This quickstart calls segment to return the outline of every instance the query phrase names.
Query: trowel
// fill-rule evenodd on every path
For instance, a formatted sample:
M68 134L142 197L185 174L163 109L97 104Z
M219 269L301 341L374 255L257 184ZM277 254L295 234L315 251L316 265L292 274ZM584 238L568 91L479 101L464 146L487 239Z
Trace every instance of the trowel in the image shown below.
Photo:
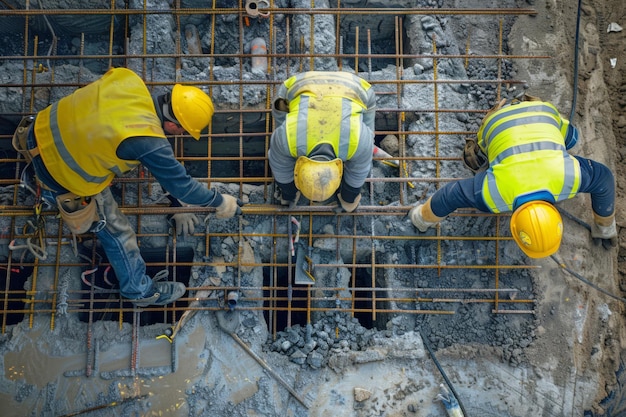
M296 246L295 275L295 279L293 283L303 285L311 285L315 283L314 270L314 264L310 256L311 252L311 248L308 249L309 254L304 253L307 249L302 242L298 242Z
M379 162L381 162L384 164L395 168L399 168L400 164L398 160L392 159L394 157L388 153L378 146L374 144L373 151L373 156L376 157L385 158L389 158L387 159L383 159Z
M294 283L301 285L311 285L315 283L315 279L313 275L314 267L311 257L312 246L308 246L308 255L306 254L307 248L300 240L300 223L292 216L288 225L289 249L290 255L295 264L295 274ZM292 230L291 224L296 225L296 232L294 237Z

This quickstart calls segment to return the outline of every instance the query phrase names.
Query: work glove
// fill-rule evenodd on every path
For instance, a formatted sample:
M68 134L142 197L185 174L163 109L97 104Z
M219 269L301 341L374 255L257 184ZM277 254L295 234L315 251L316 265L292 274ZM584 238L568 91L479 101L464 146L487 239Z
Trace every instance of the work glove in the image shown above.
M530 101L528 102L537 101L542 101L540 97L529 95L531 94L524 93L522 97L522 101Z
M476 174L486 169L488 165L488 161L482 151L474 140L470 139L466 139L466 143L463 152L463 161L466 167Z
M301 196L301 192L300 191L296 191L296 193L293 199L288 199L284 198L282 190L281 190L277 187L276 192L275 190L274 197L278 200L279 200L281 205L284 206L288 206L289 209L292 209L296 207Z
M222 194L223 201L220 205L216 207L216 218L221 219L226 219L234 217L236 215L241 215L242 211L240 207L243 205L242 201L230 195Z
M174 226L176 231L176 235L180 236L181 234L185 237L194 233L195 229L195 226L199 224L200 222L196 215L192 213L178 213L171 215L168 219L169 223Z
M606 250L610 250L612 248L617 246L618 242L618 238L615 220L614 218L612 222L609 226L602 226L597 224L596 222L592 223L591 230L591 234L593 242L596 246L602 245Z
M280 97L274 100L274 109L275 109L282 112L289 112L289 105L286 99Z
M342 197L340 192L337 196L338 199L341 207L345 212L353 212L357 207L358 206L361 199L361 194L359 193L356 197L352 203L350 203L346 202Z
M436 226L439 222L431 222L424 220L423 216L422 211L424 204L419 204L411 209L408 214L409 217L414 226L422 233L427 232L428 228Z

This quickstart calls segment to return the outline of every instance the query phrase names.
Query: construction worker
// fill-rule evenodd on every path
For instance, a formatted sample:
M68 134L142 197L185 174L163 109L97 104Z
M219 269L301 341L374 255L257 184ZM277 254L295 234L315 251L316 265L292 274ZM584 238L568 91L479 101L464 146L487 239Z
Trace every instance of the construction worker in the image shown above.
M214 110L211 99L199 88L176 84L170 93L152 97L141 78L129 69L112 68L98 80L79 89L31 117L23 118L13 138L14 147L32 163L46 201L57 206L65 223L74 234L95 232L119 281L121 295L138 306L170 304L183 295L187 289L183 283L152 280L146 273L146 265L140 254L135 233L128 220L121 212L108 186L116 175L121 175L142 164L148 168L164 189L177 199L187 204L215 208L217 218L229 218L241 213L241 202L234 197L213 191L189 176L183 166L176 160L165 134L180 135L186 132L198 140L201 131L210 123ZM189 232L198 221L192 213L179 213L173 221L183 223Z
M552 255L559 249L563 230L562 219L554 204L582 193L590 193L594 219L591 235L595 243L601 243L607 249L617 245L617 234L614 212L615 187L613 174L604 164L567 153L578 142L578 130L558 113L553 105L530 96L524 96L523 100L515 100L506 106L507 101L503 100L487 113L478 131L477 142L468 139L464 152L464 163L477 174L473 177L449 183L435 192L426 202L411 209L409 215L413 224L422 232L434 226L458 208L472 207L482 211L496 213L513 212L510 222L511 235L524 253L533 258L540 258Z
M298 74L287 79L280 87L273 105L272 112L277 126L272 135L268 153L270 166L279 189L281 204L292 207L296 205L301 195L313 202L325 202L336 194L341 208L347 212L353 212L361 200L361 189L371 169L373 156L375 112L376 103L375 94L369 83L353 74L345 72L332 72L312 71Z

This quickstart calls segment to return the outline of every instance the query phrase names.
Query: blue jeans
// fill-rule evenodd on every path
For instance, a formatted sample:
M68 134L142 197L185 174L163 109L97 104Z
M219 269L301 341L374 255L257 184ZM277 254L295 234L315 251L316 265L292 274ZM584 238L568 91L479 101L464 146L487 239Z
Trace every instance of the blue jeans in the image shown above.
M100 209L104 214L106 222L105 227L95 233L100 241L109 261L117 276L120 286L120 292L123 297L130 299L144 298L152 296L155 292L153 281L146 273L146 266L138 247L136 235L127 217L122 214L108 186L99 195L95 197Z
M90 231L94 232L99 240L114 271L119 282L121 295L125 298L134 299L150 297L156 292L152 279L147 275L145 262L141 256L137 241L136 235L130 223L120 210L108 186L100 193L94 197L98 205L98 210L101 216L105 217L106 224L102 228L101 223L94 223ZM52 206L57 207L56 196L67 192L53 179L42 162L39 156L32 161L38 179L51 190L42 189L42 196L46 202ZM28 148L34 147L35 141L31 131L28 138Z
M135 233L130 223L120 210L108 186L98 195L94 197L98 205L99 213L105 217L105 224L102 228L99 223L94 223L90 231L95 233L102 246L119 282L121 295L125 298L132 299L151 297L155 291L152 279L146 273L146 266L139 249ZM42 190L42 197L50 204L56 205L56 196L60 194L49 190Z

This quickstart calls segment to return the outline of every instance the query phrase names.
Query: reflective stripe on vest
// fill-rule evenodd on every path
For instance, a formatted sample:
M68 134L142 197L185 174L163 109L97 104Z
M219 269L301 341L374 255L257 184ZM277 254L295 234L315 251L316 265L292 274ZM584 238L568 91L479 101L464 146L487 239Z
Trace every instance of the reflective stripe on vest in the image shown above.
M99 176L95 176L91 175L81 168L66 147L61 135L58 123L59 116L58 115L58 102L50 105L50 127L52 134L54 146L61 157L69 167L73 171L80 175L84 180L88 182L101 183L107 181L111 175Z
M514 204L517 197L541 191L549 193L557 201L574 197L580 186L580 167L578 161L567 153L564 142L564 133L567 129L568 122L562 118L554 106L548 103L525 102L501 109L485 120L478 133L479 144L486 147L490 166L483 183L483 199L488 208L495 213L514 210Z
M510 148L498 155L491 165L495 167L506 167L505 171L496 168L495 171L500 173L499 177L509 178L505 181L499 181L505 184L503 190L499 189L497 178L493 170L488 169L483 188L483 194L485 202L492 212L496 213L506 211L512 211L517 207L513 206L516 198L522 195L539 191L547 191L557 201L574 197L580 185L580 169L578 161L567 153L564 147L550 142L536 142ZM538 165L532 175L519 175L520 167L516 167L514 162L505 162L502 166L502 161L515 155L528 154L538 151L549 151L550 157L543 157ZM548 165L553 168L560 163L564 164L560 172L555 173L561 177L556 181L550 181L547 186L543 179L545 174L553 177L554 173L545 172L544 167ZM519 178L520 185L517 180L512 184L512 177ZM485 185L488 192L484 191Z
M35 134L39 150L44 164L54 179L67 190L82 196L95 195L104 189L116 175L122 174L137 166L139 162L119 159L116 154L117 149L123 140L130 137L153 137L166 138L155 110L153 99L140 77L130 70L123 68L117 68L110 70L98 80L79 89L40 112L35 121Z
M364 107L364 103L367 102L367 93L371 86L367 81L353 74L345 72L308 71L304 73L298 74L287 79L284 84L287 89L287 101L290 102L304 92L310 92L316 89L315 94L322 96L339 96L359 102ZM332 91L335 86L343 89L339 90Z
M525 125L533 123L549 123L561 130L563 124L559 113L556 108L548 103L525 102L508 106L497 111L483 122L478 132L478 143L482 150L486 151L494 137L501 133L502 131L514 126ZM531 115L527 113L544 113L540 115Z

